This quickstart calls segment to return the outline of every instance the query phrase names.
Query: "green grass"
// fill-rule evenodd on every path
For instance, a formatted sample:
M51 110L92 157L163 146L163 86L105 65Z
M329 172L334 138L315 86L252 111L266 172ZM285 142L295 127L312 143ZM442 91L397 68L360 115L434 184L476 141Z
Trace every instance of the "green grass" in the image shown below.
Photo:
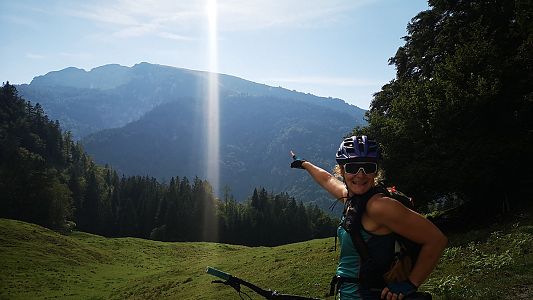
M442 299L533 299L533 221L528 214L507 223L496 224L487 228L449 237L451 242L440 261L436 269L424 286Z
M333 239L323 239L277 247L250 247L211 243L166 243L133 238L109 238L78 232L65 236L39 226L12 220L0 219L0 299L50 299L54 298L73 299L231 299L238 297L233 290L225 286L210 284L216 278L205 273L206 266L212 266L241 277L264 287L272 287L280 291L322 297L328 287L330 277L334 271L337 255L333 250Z
M65 236L39 226L12 220L0 219L0 299L238 299L237 294L229 287L212 284L213 277L205 273L206 266L212 266L252 282L262 287L275 289L281 292L324 298L337 263L338 253L334 251L334 238L329 238L275 247L250 247L211 243L169 243L130 238L109 238L78 232ZM433 292L437 299L533 299L533 224L521 222L450 237L452 241L436 271L422 288ZM259 299L254 293L244 289L254 299Z

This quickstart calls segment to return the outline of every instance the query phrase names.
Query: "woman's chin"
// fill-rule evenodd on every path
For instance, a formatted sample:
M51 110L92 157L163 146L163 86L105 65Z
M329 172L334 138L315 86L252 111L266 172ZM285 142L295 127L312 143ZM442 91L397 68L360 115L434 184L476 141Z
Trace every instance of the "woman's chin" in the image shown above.
M364 194L369 191L372 187L372 185L368 183L362 184L358 184L352 183L349 185L350 191L354 194L359 195Z

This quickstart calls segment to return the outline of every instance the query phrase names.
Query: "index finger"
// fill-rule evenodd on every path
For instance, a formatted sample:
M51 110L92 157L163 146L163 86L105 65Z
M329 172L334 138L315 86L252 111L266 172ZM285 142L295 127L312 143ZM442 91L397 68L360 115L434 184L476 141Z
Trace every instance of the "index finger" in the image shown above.
M383 299L386 299L386 297L389 291L388 287L387 287L383 288L383 289L381 293L381 297L379 298Z

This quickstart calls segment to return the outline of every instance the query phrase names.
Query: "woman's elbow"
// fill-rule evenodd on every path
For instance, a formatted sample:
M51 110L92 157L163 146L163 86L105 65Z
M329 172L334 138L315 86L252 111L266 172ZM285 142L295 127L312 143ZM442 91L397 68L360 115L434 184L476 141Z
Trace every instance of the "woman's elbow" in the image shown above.
M447 247L448 243L448 238L441 232L439 232L439 234L437 238L436 239L436 243L441 252Z

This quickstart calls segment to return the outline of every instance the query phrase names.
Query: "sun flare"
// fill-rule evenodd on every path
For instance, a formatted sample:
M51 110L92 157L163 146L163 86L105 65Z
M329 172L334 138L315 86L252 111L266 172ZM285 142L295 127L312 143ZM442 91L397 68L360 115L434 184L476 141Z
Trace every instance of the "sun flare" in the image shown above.
M218 63L217 32L217 4L216 0L208 0L207 5L208 39L208 87L205 114L207 128L206 141L206 172L208 181L211 183L215 196L216 196L219 190L219 153L220 149L219 116L219 112ZM215 224L208 224L204 221L204 235L209 239L209 237L214 238L219 234ZM209 215L207 211L205 215Z

